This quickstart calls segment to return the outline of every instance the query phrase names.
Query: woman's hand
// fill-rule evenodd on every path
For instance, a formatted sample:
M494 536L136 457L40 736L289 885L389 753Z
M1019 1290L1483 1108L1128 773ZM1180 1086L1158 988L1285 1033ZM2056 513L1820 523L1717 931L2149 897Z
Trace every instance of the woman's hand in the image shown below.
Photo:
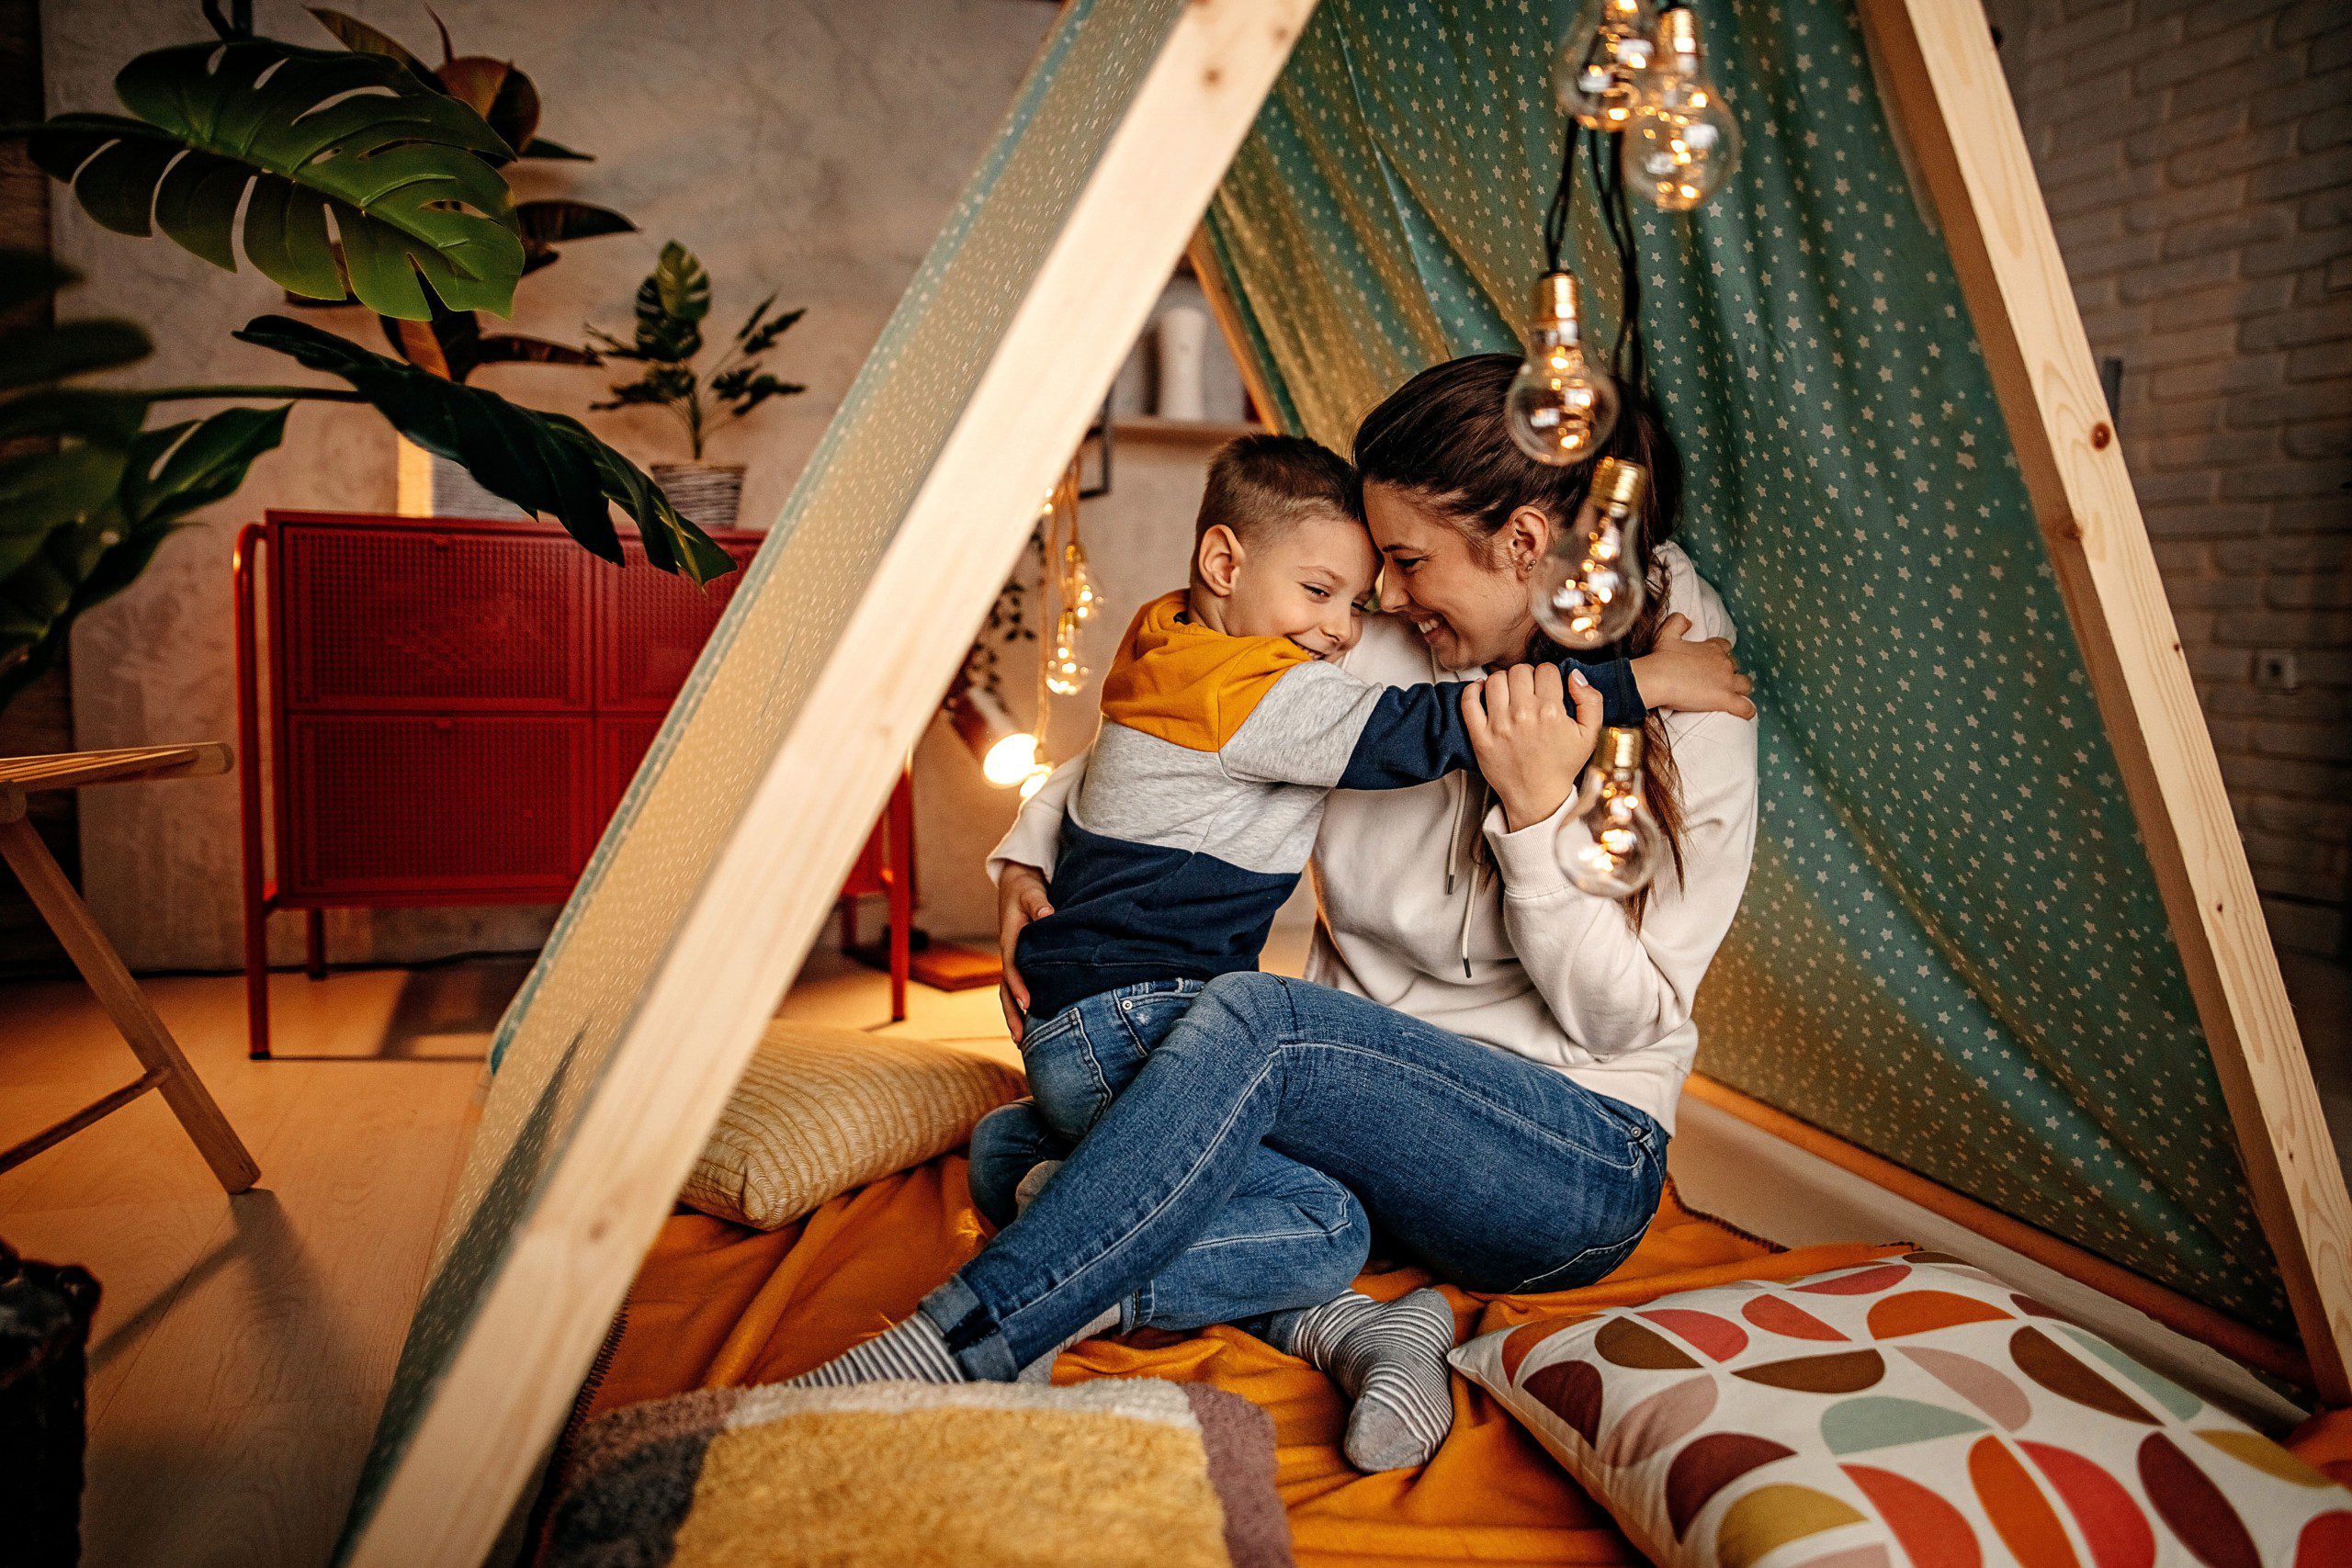
M1029 994L1014 963L1015 943L1022 929L1034 920L1052 913L1043 874L1036 868L1018 863L1006 863L1001 869L998 881L1001 977L1000 998L1011 1036L1017 1044L1022 1040Z
M1602 723L1603 699L1579 671L1571 674L1565 688L1557 665L1515 665L1468 685L1463 694L1464 717L1479 768L1503 807L1508 830L1515 831L1550 818L1566 801L1596 744Z
M1629 661L1645 705L1687 713L1722 712L1753 719L1757 711L1749 696L1754 684L1738 668L1727 639L1690 640L1690 620L1678 612L1662 622L1652 652Z

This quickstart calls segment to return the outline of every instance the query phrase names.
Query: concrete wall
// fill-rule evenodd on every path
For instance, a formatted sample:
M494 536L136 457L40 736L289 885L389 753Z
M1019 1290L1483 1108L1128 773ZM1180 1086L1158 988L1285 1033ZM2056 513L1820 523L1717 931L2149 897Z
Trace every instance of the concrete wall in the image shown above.
M734 317L772 288L809 310L775 367L812 389L719 435L712 457L750 463L744 516L754 526L772 517L994 126L1054 13L1031 0L771 0L723 6L676 0L571 0L564 5L438 0L460 51L514 58L534 76L546 105L544 132L598 157L594 164L525 165L516 181L524 195L569 194L627 212L644 232L582 243L518 291L517 329L577 342L582 320L624 325L632 291L664 239L677 237L703 256L715 279L719 317ZM137 588L84 621L72 651L76 739L86 747L235 734L228 563L234 529L269 506L392 510L395 453L390 429L366 410L319 404L297 410L285 448L261 461L239 494L167 546ZM239 962L237 792L225 779L91 792L82 803L86 890L130 962L143 967L228 967ZM288 379L288 362L231 341L229 331L282 301L264 278L221 273L163 240L131 240L96 229L62 192L51 225L57 253L89 280L65 309L138 318L159 344L141 378L180 382ZM46 0L40 14L49 107L113 110L112 74L142 50L209 36L192 0ZM547 911L342 912L330 919L336 960L395 960L469 948L530 946L544 930ZM496 367L481 383L528 403L582 414L609 379L594 370ZM683 454L661 415L587 415L596 429L643 463ZM432 22L418 0L342 0L342 6L433 57ZM260 0L261 29L296 42L333 47L332 39L290 0ZM372 343L375 323L352 312L323 318ZM942 826L933 844L960 851L969 837ZM292 957L299 922L284 919L280 956ZM939 870L929 880L945 895L962 875Z
M2352 6L2340 0L1991 0L2003 57L2095 353L2123 361L2120 433L2275 935L2282 946L2327 954L2345 951L2352 879Z

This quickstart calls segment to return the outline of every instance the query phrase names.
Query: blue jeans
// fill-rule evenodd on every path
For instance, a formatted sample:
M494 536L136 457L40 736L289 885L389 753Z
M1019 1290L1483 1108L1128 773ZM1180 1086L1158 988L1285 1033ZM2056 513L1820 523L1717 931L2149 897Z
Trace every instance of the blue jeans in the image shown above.
M1171 1266L1138 1288L1123 1312L1121 1330L1142 1326L1187 1330L1285 1308L1316 1304L1349 1288L1368 1257L1372 1229L1360 1203L1338 1182L1262 1146L1250 1156L1249 1171L1237 1192ZM1204 987L1197 980L1167 980L1128 986L1091 997L1027 1028L1021 1044L1033 1097L993 1111L976 1127L971 1141L970 1185L976 1207L996 1225L1010 1224L1015 1213L1014 1188L1042 1160L1066 1158L1189 1010Z
M1655 1212L1664 1180L1666 1134L1652 1118L1528 1059L1476 1043L1366 1000L1281 976L1239 973L1213 979L1163 1036L1042 1195L920 1307L971 1378L1001 1382L1114 1304L1191 1265L1190 1252L1266 1171L1269 1152L1344 1188L1393 1244L1450 1282L1485 1293L1566 1290L1603 1277L1632 1253ZM1227 1277L1245 1285L1252 1277L1246 1246L1224 1247ZM1235 1298L1236 1318L1301 1303Z

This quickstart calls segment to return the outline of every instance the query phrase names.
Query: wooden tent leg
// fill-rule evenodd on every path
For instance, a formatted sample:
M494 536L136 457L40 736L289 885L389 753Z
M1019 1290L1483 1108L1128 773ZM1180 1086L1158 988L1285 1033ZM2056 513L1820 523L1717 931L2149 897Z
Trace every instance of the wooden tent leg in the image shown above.
M1944 232L2158 886L2236 1134L2254 1208L2271 1246L2324 1401L2352 1404L2352 1200L2327 1131L2228 798L2055 237L1982 8L1974 0L1861 0L1859 13L1882 70L1890 118L1916 158Z
M305 964L307 976L313 981L324 980L327 975L323 910L318 908L306 910L305 926L306 951Z
M110 1111L153 1081L224 1188L231 1194L244 1191L257 1180L259 1168L29 822L21 818L0 823L0 851L146 1071L139 1082L97 1103Z

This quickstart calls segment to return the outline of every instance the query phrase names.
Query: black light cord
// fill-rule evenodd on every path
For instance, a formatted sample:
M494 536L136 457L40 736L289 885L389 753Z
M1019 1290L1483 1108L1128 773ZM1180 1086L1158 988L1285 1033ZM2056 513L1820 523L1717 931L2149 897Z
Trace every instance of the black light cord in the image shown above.
M1547 273L1562 271L1566 237L1572 217L1579 147L1584 129L1571 118L1555 188L1545 216L1544 232Z

